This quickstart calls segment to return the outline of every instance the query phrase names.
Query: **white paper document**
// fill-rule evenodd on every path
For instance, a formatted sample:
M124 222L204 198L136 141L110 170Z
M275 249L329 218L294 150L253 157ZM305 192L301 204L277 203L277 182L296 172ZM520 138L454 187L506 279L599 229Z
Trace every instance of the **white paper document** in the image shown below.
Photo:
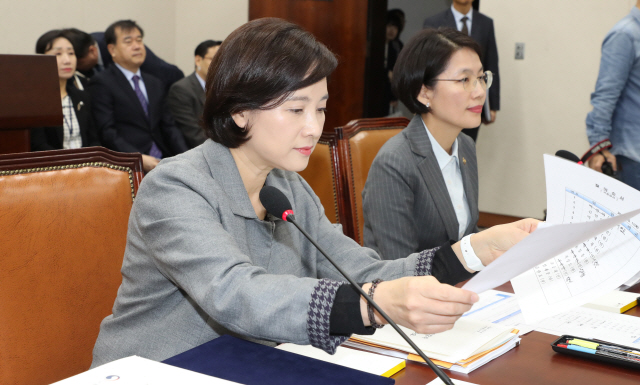
M479 300L468 312L464 313L462 317L497 324L519 330L519 335L525 334L533 330L532 326L526 324L516 298L514 294L495 290L489 290L479 294Z
M212 385L217 384L226 385L237 384L237 383L194 372L136 356L126 357L98 367L61 381L55 383L52 385L105 385L109 384L128 385L170 385L179 384L202 385Z
M524 316L529 324L584 304L613 290L628 281L640 271L640 217L636 209L640 204L640 192L612 178L575 163L556 157L545 155L545 166L548 208L547 223L556 224L544 230L555 236L546 242L563 245L564 250L515 278L511 282ZM562 232L566 229L575 229L576 234ZM535 232L521 243L535 238ZM547 245L539 244L538 249L548 249ZM578 226L585 230L578 232Z
M455 363L503 343L509 338L513 338L510 332L513 328L497 324L491 324L483 321L461 318L455 324L453 329L438 334L419 334L407 328L399 326L429 358ZM369 336L355 335L358 339L397 349L415 353L408 343L391 327L386 327L376 331L374 335Z
M640 214L640 209L631 212L606 219L582 223L550 225L542 226L528 236L482 270L466 283L462 288L479 293L501 285L532 268L610 229L615 226ZM618 286L626 281L619 282ZM640 204L640 200L635 201Z
M569 311L561 313L541 321L535 325L535 330L541 332L558 336L563 335L570 335L590 339L596 339L640 349L640 317L612 313L600 310L579 307Z
M331 355L321 350L310 345L298 345L290 343L286 343L275 347L278 349L324 361L377 375L382 375L393 370L405 362L405 358L398 358L342 347L338 347L335 354ZM393 372L397 372L398 369Z

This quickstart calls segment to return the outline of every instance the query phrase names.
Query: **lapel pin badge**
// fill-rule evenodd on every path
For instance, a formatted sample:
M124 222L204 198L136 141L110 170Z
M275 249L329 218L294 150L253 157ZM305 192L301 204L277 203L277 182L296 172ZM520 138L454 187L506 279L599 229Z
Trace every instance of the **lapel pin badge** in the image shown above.
M463 163L465 166L467 162L465 158L463 156L462 161L463 159Z
M80 110L84 104L81 100L77 107L77 111L81 111Z

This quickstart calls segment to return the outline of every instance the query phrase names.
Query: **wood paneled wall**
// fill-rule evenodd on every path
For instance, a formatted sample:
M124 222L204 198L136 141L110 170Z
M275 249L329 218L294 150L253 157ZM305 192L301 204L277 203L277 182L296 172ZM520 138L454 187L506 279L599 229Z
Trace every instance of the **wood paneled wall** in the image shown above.
M339 64L329 81L329 90L328 113L324 128L325 131L332 131L334 127L341 126L353 119L363 117L363 110L365 83L365 71L367 56L367 38L368 0L249 0L249 20L265 17L278 17L298 24L313 34L333 52L338 56Z

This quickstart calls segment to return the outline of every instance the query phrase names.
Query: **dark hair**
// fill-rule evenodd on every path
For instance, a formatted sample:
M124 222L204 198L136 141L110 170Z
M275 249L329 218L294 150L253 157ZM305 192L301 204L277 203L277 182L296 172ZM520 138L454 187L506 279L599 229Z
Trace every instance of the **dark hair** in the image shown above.
M104 34L104 40L107 45L112 44L116 44L117 38L115 32L116 28L119 28L121 31L126 32L130 31L133 29L138 29L142 37L144 37L144 31L135 21L131 20L120 20L111 24L107 29Z
M95 44L95 39L89 34L76 28L69 28L62 30L62 32L72 44L77 58L82 59L88 54L89 48Z
M194 55L197 56L204 58L210 48L213 47L221 45L222 43L221 41L207 40L201 43L196 47Z
M387 15L387 24L390 24L389 22L390 18L394 18L394 23L390 23L393 25L396 25L398 28L398 39L402 32L406 21L405 14L401 9L396 8L394 9L388 10ZM393 24L397 22L399 24Z
M467 48L475 51L482 60L481 47L469 36L451 28L442 28L438 29L424 29L417 34L405 45L398 58L393 70L393 79L392 86L395 93L411 112L417 114L427 113L431 110L417 99L423 85L429 88L435 87L435 80L446 68L452 55L460 49Z
M399 15L396 14L389 11L388 13L387 11L387 19L386 26L391 25L397 27L398 31L398 36L402 30L403 24L402 26L402 21Z
M297 90L311 85L329 76L337 65L337 58L326 46L316 40L314 36L297 25L278 18L264 18L251 21L239 27L225 39L213 60L207 76L206 93L203 115L204 130L209 138L230 148L237 148L248 140L249 127L237 127L231 115L243 111L272 109L282 104L289 95Z
M63 32L63 30L57 29L46 32L42 35L37 41L35 49L35 53L39 54L43 54L52 48L53 43L56 39L61 38L69 39Z

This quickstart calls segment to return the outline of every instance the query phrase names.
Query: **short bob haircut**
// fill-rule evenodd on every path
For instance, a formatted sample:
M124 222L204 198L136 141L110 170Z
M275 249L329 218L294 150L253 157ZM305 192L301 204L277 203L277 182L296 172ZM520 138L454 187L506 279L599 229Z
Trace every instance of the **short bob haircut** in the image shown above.
M45 33L37 40L35 50L35 54L44 54L51 49L53 44L56 39L61 38L65 38L71 42L69 37L64 30L56 29Z
M417 114L429 113L431 109L427 107L417 99L423 85L432 89L436 83L435 79L446 69L453 54L464 47L475 51L482 60L481 48L472 38L460 32L450 28L441 28L439 29L426 29L419 32L405 45L398 58L393 70L393 91L412 113Z
M202 119L206 135L214 141L231 148L236 148L249 140L250 127L238 127L232 118L232 114L253 110L268 110L280 106L291 93L316 83L331 74L337 66L337 60L334 54L324 45L316 40L314 36L297 25L278 18L263 18L248 22L235 30L224 40L213 60L208 73L206 85L206 97Z

